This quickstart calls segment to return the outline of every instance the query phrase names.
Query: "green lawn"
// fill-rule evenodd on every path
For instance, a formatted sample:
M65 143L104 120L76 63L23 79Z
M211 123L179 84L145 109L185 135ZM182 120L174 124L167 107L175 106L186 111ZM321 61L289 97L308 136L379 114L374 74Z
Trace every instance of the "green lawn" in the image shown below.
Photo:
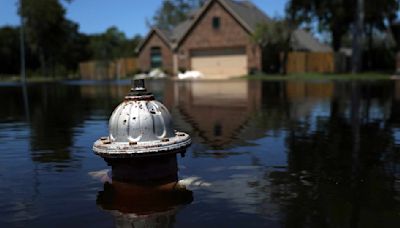
M332 80L388 80L397 77L392 75L394 74L381 73L367 72L369 73L350 74L352 73L334 74L312 73L297 73L285 75L273 74L260 74L245 76L242 78L253 80L253 79L258 80L327 80L325 79Z
M38 75L32 75L34 76L29 76L26 78L27 82L53 82L65 80L74 79L80 79L77 77L63 77L59 76L53 77L50 76L46 77ZM20 75L0 75L0 82L20 82L21 80L21 79Z
M369 73L350 74L352 73L336 74L310 73L297 73L285 75L275 74L259 74L244 76L240 79L257 80L383 80L400 79L400 76L394 76L393 74L368 72ZM46 77L36 75L32 77L27 77L27 82L51 82L63 80L74 79L78 79L80 78L52 77ZM20 76L18 75L6 76L0 75L0 82L20 82Z

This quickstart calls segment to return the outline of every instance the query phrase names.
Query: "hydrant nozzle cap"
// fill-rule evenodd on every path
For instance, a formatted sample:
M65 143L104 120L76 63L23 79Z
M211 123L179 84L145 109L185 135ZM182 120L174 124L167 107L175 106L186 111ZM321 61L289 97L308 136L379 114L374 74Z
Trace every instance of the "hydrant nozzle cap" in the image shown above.
M127 97L136 96L152 96L152 93L146 91L148 90L145 87L145 83L144 79L135 79L133 80L132 81L132 87L130 91L130 92Z
M137 79L135 80L134 78L133 83L132 89L136 91L144 91L146 90L145 85L144 79Z

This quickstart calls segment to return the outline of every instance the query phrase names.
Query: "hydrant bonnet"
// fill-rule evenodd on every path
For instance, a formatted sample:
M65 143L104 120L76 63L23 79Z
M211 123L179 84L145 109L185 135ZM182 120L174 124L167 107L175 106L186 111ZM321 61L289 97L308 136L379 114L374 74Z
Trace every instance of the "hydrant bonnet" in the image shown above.
M170 114L165 106L161 103L155 100L153 94L146 90L143 79L139 80L134 80L131 90L120 105L113 111L109 121L109 137L103 137L95 142L93 146L95 153L103 157L108 158L132 157L136 156L153 155L169 153L180 153L186 149L191 143L191 139L186 133L180 132L176 132L172 127L172 122Z

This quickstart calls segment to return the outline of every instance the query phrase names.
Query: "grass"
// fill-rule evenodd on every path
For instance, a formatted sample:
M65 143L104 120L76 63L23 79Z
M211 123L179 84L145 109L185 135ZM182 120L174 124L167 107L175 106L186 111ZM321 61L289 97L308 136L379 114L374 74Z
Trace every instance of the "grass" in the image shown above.
M400 79L400 76L393 76L393 74L383 73L369 72L364 73L354 74L348 73L336 74L326 73L328 74L320 73L294 73L285 75L275 74L259 74L243 76L242 79L255 80L272 80L270 81L279 80L381 80ZM27 79L28 82L54 82L63 80L76 79L80 78L74 77L69 78L67 77L45 77L38 75L28 76ZM0 75L0 82L20 82L20 75Z
M54 77L49 76L47 77L36 75L32 76L29 76L26 78L27 82L54 82L64 80L74 79L78 79L79 78L69 77L62 77L58 76ZM21 78L20 75L0 75L0 82L21 82Z
M393 74L383 73L367 72L365 73L353 74L349 73L337 74L312 73L294 73L285 75L273 74L260 74L245 76L242 78L253 80L310 80L386 80L393 79Z

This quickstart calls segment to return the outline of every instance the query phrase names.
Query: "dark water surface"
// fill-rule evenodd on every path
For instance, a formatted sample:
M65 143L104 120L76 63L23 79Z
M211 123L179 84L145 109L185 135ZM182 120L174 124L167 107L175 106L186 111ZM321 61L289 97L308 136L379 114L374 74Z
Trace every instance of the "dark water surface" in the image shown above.
M101 136L107 135L107 125L110 114L129 90L129 82L107 83L74 82L51 84L33 84L28 86L27 102L24 102L22 89L17 85L0 85L0 227L157 227L162 226L189 227L400 227L400 81L342 82L324 82L282 81L268 82L239 80L235 81L192 82L154 81L147 83L157 98L167 106L173 117L176 129L189 133L194 141L184 158L178 157L180 183L192 192L193 200L175 200L175 196L161 191L157 197L135 187L104 183L104 174L109 168L103 160L92 153L92 143Z

